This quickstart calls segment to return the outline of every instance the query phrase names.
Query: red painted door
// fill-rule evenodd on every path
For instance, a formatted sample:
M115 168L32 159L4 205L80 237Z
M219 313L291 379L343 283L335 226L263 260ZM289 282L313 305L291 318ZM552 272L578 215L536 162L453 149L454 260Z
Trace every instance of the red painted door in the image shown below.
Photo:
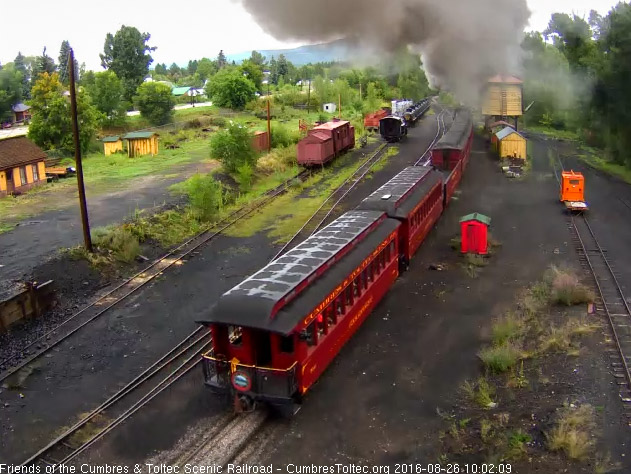
M479 250L477 235L476 228L475 224L467 224L467 238L468 246L467 251L470 252L472 251L477 253Z

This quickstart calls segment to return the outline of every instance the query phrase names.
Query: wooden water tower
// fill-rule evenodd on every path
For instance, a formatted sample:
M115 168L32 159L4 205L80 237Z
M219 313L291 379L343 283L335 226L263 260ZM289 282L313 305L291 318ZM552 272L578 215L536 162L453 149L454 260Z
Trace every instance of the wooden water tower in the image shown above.
M522 102L523 92L523 81L516 77L504 75L496 75L489 79L483 93L482 113L485 117L485 124L487 128L492 123L501 120L514 124L515 131L518 125L518 118L523 115L523 106Z

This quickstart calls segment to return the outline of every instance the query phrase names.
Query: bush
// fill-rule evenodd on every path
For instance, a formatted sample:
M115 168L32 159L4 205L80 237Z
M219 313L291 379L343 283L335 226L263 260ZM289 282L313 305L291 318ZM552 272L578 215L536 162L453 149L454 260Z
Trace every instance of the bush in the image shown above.
M192 207L198 217L202 220L207 221L211 219L223 205L223 189L221 183L217 182L210 174L206 175L196 174L187 180L185 186L185 191L189 198Z
M230 173L236 173L239 167L246 163L250 165L254 165L256 161L256 154L252 146L251 134L247 128L232 121L225 130L219 131L212 136L211 141L211 156L219 160L223 165L225 170Z
M277 172L283 172L296 165L296 146L291 146L289 147L282 147L273 149L271 153L265 155L258 159L256 168L259 173L266 174L271 174Z
M547 433L548 447L551 451L563 451L568 458L576 460L583 460L587 458L594 448L594 441L592 438L592 432L595 428L593 407L589 405L583 405L577 408L569 407L565 408L560 412L555 425L551 431Z
M300 138L299 133L293 133L287 129L287 127L280 125L276 125L271 128L271 144L273 148L282 147L287 147L294 144L298 142Z
M573 272L566 270L562 270L556 267L552 267L549 273L548 277L550 281L551 289L550 299L553 303L567 306L571 306L579 304L593 302L594 298L593 292L587 287L580 282L578 277Z
M243 192L249 191L252 185L253 171L254 171L251 165L247 163L244 163L237 169L236 180L239 184L240 190Z
M92 237L94 246L100 249L111 252L113 257L117 260L124 263L130 263L140 254L140 246L138 238L129 230L124 227L107 227L96 229L93 233Z

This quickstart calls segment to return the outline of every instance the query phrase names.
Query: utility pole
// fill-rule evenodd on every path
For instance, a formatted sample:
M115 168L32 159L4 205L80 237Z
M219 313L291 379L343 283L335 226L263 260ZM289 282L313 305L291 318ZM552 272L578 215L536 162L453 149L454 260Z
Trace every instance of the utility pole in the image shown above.
M311 83L311 79L309 79L308 97L307 105L307 109L308 115L310 112L310 101Z
M268 97L267 106L267 124L268 144L268 153L272 152L271 151L271 122L270 105L270 101Z
M342 108L341 103L341 92L338 96L339 111L338 118L341 119Z
M70 48L68 62L70 85L71 113L75 153L75 157L77 172L77 179L83 232L85 249L90 253L93 251L90 230L82 167L81 149L79 135L78 117L76 95L76 87L74 52Z
M364 100L363 99L362 94L362 85L361 80L359 84L360 101Z

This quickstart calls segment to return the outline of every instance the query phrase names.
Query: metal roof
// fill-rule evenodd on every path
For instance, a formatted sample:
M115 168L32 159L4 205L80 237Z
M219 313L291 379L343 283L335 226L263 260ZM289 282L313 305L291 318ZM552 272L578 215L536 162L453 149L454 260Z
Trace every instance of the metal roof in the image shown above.
M461 218L460 220L461 224L462 222L473 221L477 221L487 225L488 227L491 223L491 218L485 215L478 213L472 213Z
M349 283L348 276L370 257L374 255L380 244L401 225L398 221L386 218L382 212L369 213L364 211L360 214L379 216L366 230L360 239L343 252L335 254L325 266L320 267L320 271L312 273L310 277L299 276L306 283L297 295L287 302L274 314L271 310L276 299L267 300L256 295L227 293L222 296L216 306L197 322L204 324L218 323L260 329L286 335L291 333L325 300L345 283Z
M311 130L333 130L350 123L350 122L342 120L338 121L328 122L315 127Z
M187 86L183 86L185 87L174 87L172 90L172 95L179 96L184 95L193 87Z
M344 214L326 227L236 286L221 297L209 316L199 322L206 323L218 322L289 333L306 314L296 314L296 318L287 316L279 323L278 316L284 307L301 297L316 281L327 279L340 262L360 248L365 250L357 251L363 255L367 252L364 243L381 224L387 220L384 212L368 211L352 211ZM339 285L345 276L340 274L332 277ZM334 281L331 291L336 288Z
M31 107L22 103L19 103L12 106L13 113L14 112L24 112L30 110Z
M137 139L150 138L154 136L155 135L159 135L155 132L132 132L123 136L122 139L130 140Z
M419 167L410 167L405 169L382 187L361 202L357 209L372 210L377 210L386 212L389 217L396 218L406 218L413 209L426 198L429 193L437 184L442 182L442 174L429 167L417 166Z
M470 112L466 109L457 109L456 115L450 128L443 136L434 147L434 149L462 149L464 146L472 130L472 124Z
M116 142L120 140L121 139L120 136L109 136L102 138L101 142L105 142L107 143L112 142Z
M495 136L500 140L501 140L514 133L523 138L523 136L511 127L506 127L496 133Z

